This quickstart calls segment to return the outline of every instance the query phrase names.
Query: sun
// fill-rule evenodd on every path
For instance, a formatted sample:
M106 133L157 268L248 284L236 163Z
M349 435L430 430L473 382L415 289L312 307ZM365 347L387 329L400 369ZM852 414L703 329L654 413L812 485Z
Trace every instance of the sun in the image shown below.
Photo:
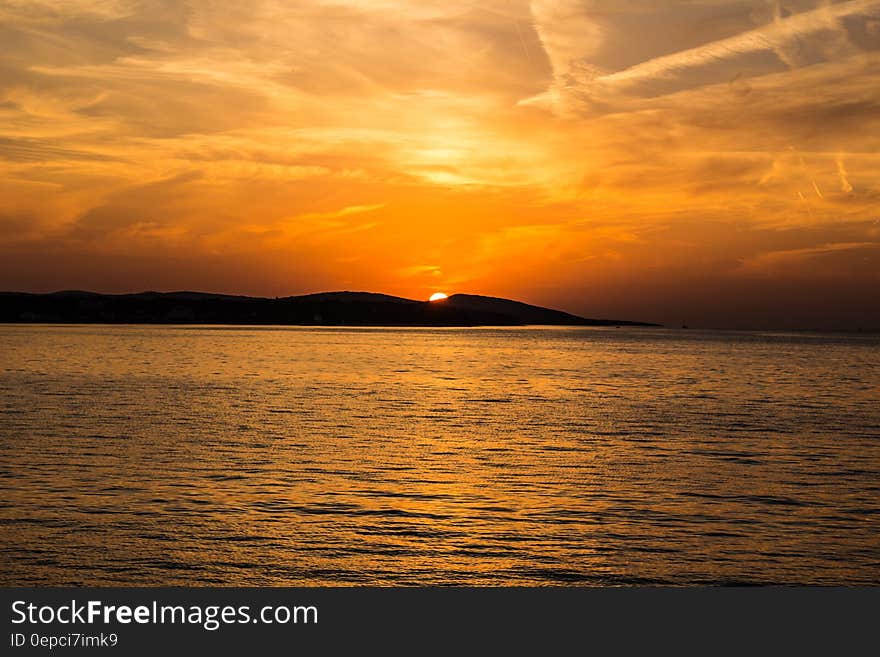
M446 294L441 292L436 292L429 297L429 301L432 302L440 301L444 300L448 298Z

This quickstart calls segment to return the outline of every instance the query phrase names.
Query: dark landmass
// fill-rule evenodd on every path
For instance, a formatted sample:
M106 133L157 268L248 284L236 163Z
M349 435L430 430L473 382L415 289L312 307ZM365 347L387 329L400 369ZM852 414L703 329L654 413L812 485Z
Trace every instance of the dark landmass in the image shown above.
M365 292L330 292L272 299L193 292L146 292L134 294L109 295L80 291L64 291L48 294L0 293L0 323L188 324L303 325L358 326L509 326L524 325L639 326L657 326L639 322L583 318L568 313L498 298L459 294L438 302L427 302Z

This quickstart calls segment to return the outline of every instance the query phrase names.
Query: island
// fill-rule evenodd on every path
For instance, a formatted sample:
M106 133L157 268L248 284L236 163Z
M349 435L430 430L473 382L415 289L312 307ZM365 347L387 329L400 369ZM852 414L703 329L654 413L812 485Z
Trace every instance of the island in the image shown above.
M268 298L194 292L146 292L130 294L103 294L81 291L64 291L44 294L0 291L0 323L172 324L301 325L330 326L511 326L534 325L591 326L658 326L645 322L610 319L592 319L507 299L469 294L455 294L438 301L422 301L369 292L329 292L286 297Z

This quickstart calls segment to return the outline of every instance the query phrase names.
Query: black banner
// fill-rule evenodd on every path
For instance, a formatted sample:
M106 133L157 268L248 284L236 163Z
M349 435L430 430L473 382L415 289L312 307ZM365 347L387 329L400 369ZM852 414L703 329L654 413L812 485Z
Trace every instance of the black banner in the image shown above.
M808 649L843 654L872 646L880 589L765 588L717 589L617 589L555 588L540 589L466 588L296 588L244 589L238 588L54 589L2 588L5 655L83 652L113 655L198 654L236 654L256 650L261 654L335 653L368 649L397 654L444 651L457 654L499 650L542 654L681 650L708 653L730 648L751 652L757 649Z

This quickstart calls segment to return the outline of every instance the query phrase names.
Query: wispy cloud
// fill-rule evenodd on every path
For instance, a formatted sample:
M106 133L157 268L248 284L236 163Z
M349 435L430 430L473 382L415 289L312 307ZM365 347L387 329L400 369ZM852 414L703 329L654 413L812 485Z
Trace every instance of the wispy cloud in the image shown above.
M579 16L579 23L591 25L588 34L602 34L604 22L597 17L607 15L590 7L590 3L553 0L540 0L534 3L539 31L553 65L555 82L551 90L522 102L531 104L553 101L557 110L572 110L571 103L583 110L617 111L621 102L628 96L654 97L715 84L737 84L742 92L747 93L749 78L837 60L862 53L880 51L880 29L880 0L851 0L839 3L823 2L818 7L783 16L777 11L770 21L763 25L693 47L654 57L618 70L607 70L590 58L596 48L575 46L597 41L598 37L579 42L576 34L585 30L571 30L566 18L573 12ZM560 10L558 16L545 8L548 4ZM657 21L661 27L665 17L657 10ZM674 18L678 15L671 10L665 19Z

